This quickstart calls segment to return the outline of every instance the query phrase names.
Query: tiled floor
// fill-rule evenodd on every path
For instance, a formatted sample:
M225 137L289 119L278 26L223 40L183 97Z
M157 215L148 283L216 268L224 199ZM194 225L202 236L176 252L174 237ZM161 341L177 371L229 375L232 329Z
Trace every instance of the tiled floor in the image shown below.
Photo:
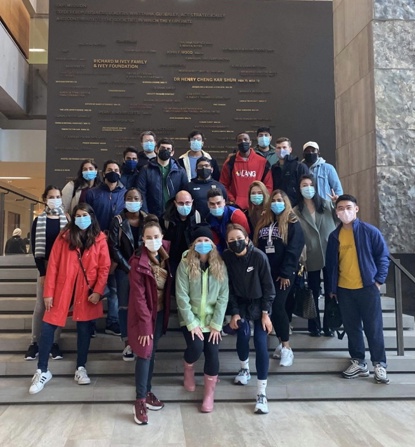
M149 413L150 423L146 426L138 426L133 422L132 405L120 404L27 405L0 406L0 447L90 447L157 446L206 447L210 446L239 447L291 446L300 447L364 446L411 447L415 446L415 401L340 401L336 402L271 402L269 414L259 416L252 413L254 403L219 403L212 414L200 414L196 405L191 404L169 403L162 411Z

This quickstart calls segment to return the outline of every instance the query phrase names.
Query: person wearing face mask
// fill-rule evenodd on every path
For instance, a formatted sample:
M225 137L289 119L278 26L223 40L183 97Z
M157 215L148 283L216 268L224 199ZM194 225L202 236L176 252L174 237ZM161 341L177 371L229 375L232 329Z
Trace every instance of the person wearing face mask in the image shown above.
M132 187L137 187L138 179L138 152L135 147L129 146L123 152L123 163L121 167L121 182L127 190Z
M235 385L247 385L251 378L249 365L250 339L251 334L250 321L254 325L254 343L256 358L257 382L257 397L254 412L258 414L265 414L269 412L266 395L267 379L269 364L269 359L267 341L267 335L272 331L272 325L270 317L273 311L273 303L275 296L275 289L268 260L265 254L253 246L246 231L242 226L235 224L229 224L227 231L227 242L228 248L223 254L223 259L228 270L229 282L229 303L228 308L232 316L230 327L237 332L237 351L240 362L240 369L234 380Z
M211 175L214 180L219 180L220 172L217 162L206 152L202 149L205 143L205 137L203 133L198 130L193 130L188 136L188 138L190 149L178 158L178 164L184 168L188 177L189 182L198 176L197 169L197 162L200 157L204 157L210 160L211 165L213 169Z
M204 396L201 411L207 413L213 411L214 403L214 393L219 371L219 346L223 319L228 302L229 292L227 270L213 242L213 236L209 227L200 225L193 233L191 246L183 255L176 276L176 298L181 327L186 343L187 348L184 354L184 388L192 393L196 388L194 372L194 364L200 357L203 351L205 357L204 372Z
M178 265L182 258L182 254L188 249L192 241L192 234L195 227L202 222L200 213L194 207L193 200L189 192L182 190L177 193L174 198L170 199L166 206L166 210L161 221L161 225L164 231L164 239L171 242L170 251L170 268L174 279ZM173 282L172 291L174 296L174 280Z
M254 181L250 186L248 191L249 201L249 206L246 214L248 221L250 229L249 235L253 237L255 229L264 211L265 206L269 199L269 193L267 189L263 183L259 181Z
M207 194L207 201L209 209L209 214L206 220L212 230L213 236L213 240L220 254L227 248L226 240L227 228L228 224L238 224L242 226L248 234L250 229L246 216L243 211L230 205L226 205L226 203L222 193L219 189L210 189Z
M197 177L192 179L186 186L186 190L190 193L194 201L195 208L201 215L202 220L205 220L209 214L209 208L206 199L208 191L212 189L220 189L226 202L227 199L227 195L225 187L220 182L213 179L212 176L213 169L212 164L212 160L203 156L196 161L196 167Z
M334 166L326 162L324 158L320 156L319 145L313 141L306 142L303 147L303 162L309 169L310 173L314 176L316 184L316 192L325 200L336 200L338 196L343 194L342 186L336 170Z
M137 170L139 171L145 166L146 166L151 159L155 159L156 155L155 150L157 138L155 133L151 131L143 131L140 135L140 141L142 148L142 150L138 152L138 161Z
M227 191L229 200L231 204L235 204L243 210L247 210L249 205L248 194L249 186L253 181L258 180L264 183L270 193L272 190L272 179L269 162L264 157L257 154L251 146L251 140L248 134L244 132L237 135L236 140L238 152L235 154L230 155L224 163L221 173L220 181L225 187Z
M118 215L114 217L111 223L108 236L110 255L112 262L112 269L116 280L118 303L118 314L121 337L125 345L122 355L124 361L134 361L134 355L128 342L127 325L127 321L129 297L129 284L128 275L130 270L130 266L128 262L134 252L142 243L142 236L144 220L147 215L142 209L142 197L141 193L138 189L133 187L127 190L124 196L125 204L124 210Z
M292 207L296 207L299 195L299 180L301 176L309 174L308 168L305 164L298 161L298 157L294 157L292 154L292 145L290 140L284 136L276 140L276 151L279 161L272 166L273 189L280 189L287 194L291 202Z
M134 421L140 425L148 424L148 417L147 410L161 410L165 405L152 392L152 379L155 355L160 337L166 332L170 313L170 291L172 278L169 265L169 251L170 243L163 240L162 231L155 215L148 215L145 220L143 231L143 244L130 260L130 291L128 321L128 332L130 345L136 357L135 371L136 399L134 406Z
M343 378L349 379L369 376L369 371L365 357L365 347L363 332L366 336L374 371L374 377L375 383L388 384L389 380L386 369L387 365L384 341L380 289L381 285L386 281L389 265L389 252L385 241L380 231L375 227L357 218L358 209L356 197L348 194L344 194L336 199L336 213L341 223L329 236L326 254L326 264L329 281L328 292L331 298L338 300L343 321L343 325L348 338L348 347L352 365L342 372Z
M288 367L293 364L294 355L289 342L289 319L286 309L286 301L294 282L298 267L300 256L305 244L303 231L297 217L292 210L291 203L286 193L280 190L274 190L265 208L264 213L257 226L254 238L254 245L266 254L271 267L272 277L275 283L276 294L272 311L272 321L279 343L273 354L273 358L280 358L280 366Z
M98 186L101 182L98 175L98 165L91 159L85 159L81 164L75 179L68 182L64 187L62 191L62 201L64 210L68 213L71 214L76 205L81 202L85 202L87 191L91 188Z
M323 199L317 194L313 176L309 175L303 175L300 180L300 189L301 195L297 206L293 209L299 219L304 234L306 246L306 259L305 264L307 272L308 286L312 290L317 312L317 318L308 320L308 330L311 336L319 337L323 328L324 335L329 337L333 336L332 330L328 327L325 313L323 319L323 327L321 324L319 309L319 303L321 276L323 274L325 297L325 304L330 299L328 292L328 280L325 257L329 234L336 228L336 224L333 205L331 201Z
M44 282L47 270L48 262L53 245L59 233L67 224L70 216L65 213L62 206L61 190L53 185L48 185L42 195L42 199L45 204L45 209L39 216L34 219L31 230L31 244L36 266L38 270L37 286L36 291L36 301L33 313L32 320L31 342L25 355L25 360L35 360L38 355L42 321L45 311L45 307L43 299ZM63 359L62 353L59 348L58 342L60 337L61 330L57 329L51 349L51 355L53 360Z
M45 313L43 319L39 350L38 367L29 390L29 394L35 394L41 391L46 383L53 377L48 368L48 361L56 330L65 326L70 308L73 313L73 319L76 323L77 331L77 351L76 368L74 379L79 385L86 385L91 383L85 368L90 344L91 325L94 320L103 316L102 298L110 266L110 258L105 234L101 232L93 209L87 203L80 203L74 209L71 216L71 220L56 239L51 252L44 285L44 297Z
M278 157L276 153L276 148L271 145L272 137L271 131L269 127L261 127L257 129L257 145L255 150L257 154L261 155L266 158L269 163L271 167L278 161Z
M126 189L120 180L120 168L118 163L113 160L108 160L104 163L103 172L104 182L95 188L88 190L86 197L86 203L92 206L100 226L101 230L107 233L113 218L122 212L125 204L124 197ZM105 333L117 336L121 335L118 318L118 302L115 275L111 273L108 277L108 283L104 294L107 298L108 308L106 323Z
M168 139L162 139L157 142L155 151L156 153L156 159L151 160L139 173L138 187L143 195L143 210L149 213L154 214L160 219L164 213L168 200L174 197L178 191L185 189L188 182L187 176L185 171L177 162L173 157L174 153L174 144L172 140Z

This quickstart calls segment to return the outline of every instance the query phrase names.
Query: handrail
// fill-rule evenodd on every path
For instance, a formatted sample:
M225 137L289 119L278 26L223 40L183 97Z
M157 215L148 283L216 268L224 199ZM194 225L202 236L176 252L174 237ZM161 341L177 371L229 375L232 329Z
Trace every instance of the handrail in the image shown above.
M415 284L415 278L406 268L401 265L401 261L395 258L391 255L389 255L389 260L393 263L394 267L394 275L395 297L395 310L396 330L397 348L397 352L398 356L404 356L404 348L403 325L403 309L402 286L402 273L405 274L410 281Z
M17 195L33 202L38 203L43 205L44 203L36 199L34 199L21 193L15 191L15 190L7 188L7 187L0 185L0 189L7 191L7 193L11 193Z

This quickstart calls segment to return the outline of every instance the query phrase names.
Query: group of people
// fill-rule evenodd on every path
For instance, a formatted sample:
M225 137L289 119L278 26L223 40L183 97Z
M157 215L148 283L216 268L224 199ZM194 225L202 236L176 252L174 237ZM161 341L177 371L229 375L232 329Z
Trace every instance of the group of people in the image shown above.
M184 388L191 393L196 388L194 364L204 352L204 395L201 412L212 412L214 405L214 394L219 372L219 347L226 315L229 330L235 333L240 369L234 380L235 384L246 385L251 378L249 362L249 342L253 332L257 378L255 413L268 414L266 389L269 364L267 338L274 328L278 342L273 355L284 368L293 365L294 355L290 342L293 291L300 265L305 266L317 309L323 279L325 300L337 299L342 312L352 363L342 374L345 379L368 375L363 338L363 329L368 339L376 382L388 383L383 337L379 287L385 282L388 268L388 250L378 229L357 219L358 206L355 197L343 193L336 171L320 157L318 144L311 141L303 146L304 161L293 157L289 138L279 138L273 148L270 128L262 127L257 130L257 148L252 147L250 136L244 132L237 135L235 151L228 157L220 171L216 162L204 149L205 138L202 132L194 130L188 137L190 150L175 160L174 143L169 139L157 140L152 130L141 133L142 152L130 146L123 153L123 164L111 159L104 163L101 182L96 163L92 160L82 161L77 177L61 190L53 184L47 187L42 197L46 209L34 220L31 233L32 248L39 274L32 328L32 341L25 356L28 361L38 359L38 367L29 390L31 394L39 393L52 376L48 368L49 357L60 360L59 337L69 313L77 324L77 365L74 380L81 385L91 383L85 368L90 340L95 334L95 320L103 316L102 298L107 297L106 333L120 336L124 343L122 356L125 361L135 361L136 398L133 417L137 424L148 424L148 410L160 410L165 404L153 394L151 383L158 340L167 331L171 299L175 297L186 348L183 359ZM319 315L307 323L310 336L334 336L325 318L322 325Z

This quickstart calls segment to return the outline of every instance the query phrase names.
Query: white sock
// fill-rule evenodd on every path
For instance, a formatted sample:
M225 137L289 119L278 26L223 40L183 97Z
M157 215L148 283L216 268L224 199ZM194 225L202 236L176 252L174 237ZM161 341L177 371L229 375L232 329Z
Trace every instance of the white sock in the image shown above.
M249 358L248 358L244 361L239 362L241 363L241 367L242 369L246 369L249 370Z
M259 380L258 378L257 383L257 394L260 395L266 395L267 380Z

